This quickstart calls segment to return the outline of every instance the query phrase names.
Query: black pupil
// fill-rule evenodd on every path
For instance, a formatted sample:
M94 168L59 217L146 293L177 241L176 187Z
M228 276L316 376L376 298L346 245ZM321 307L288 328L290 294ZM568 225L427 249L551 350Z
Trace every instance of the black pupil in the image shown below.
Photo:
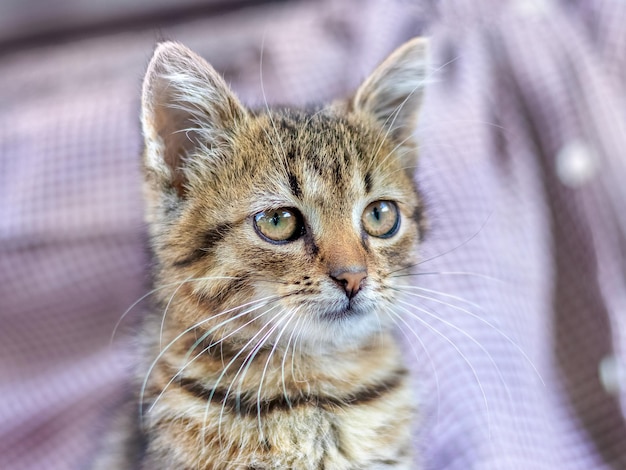
M373 215L377 221L380 221L380 216L381 214L379 210L378 206L375 206L372 210Z
M280 215L276 212L275 212L272 217L271 220L274 226L275 226L279 225Z

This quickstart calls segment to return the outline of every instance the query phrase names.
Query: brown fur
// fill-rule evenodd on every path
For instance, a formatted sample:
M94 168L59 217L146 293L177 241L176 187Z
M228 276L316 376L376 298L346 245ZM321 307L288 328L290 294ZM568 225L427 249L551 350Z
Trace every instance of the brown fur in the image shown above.
M411 177L415 164L415 146L410 137L417 113L424 76L424 41L417 39L403 46L378 68L350 100L310 112L287 110L252 112L244 108L211 67L185 47L169 42L158 47L145 78L143 104L147 213L155 261L156 315L148 319L142 335L146 361L140 373L143 429L146 444L141 469L361 469L412 468L410 429L413 416L412 391L392 332L393 318L390 314L399 278L391 275L414 264L414 252L423 230L420 199ZM302 216L303 229L294 240L277 244L264 239L254 229L253 214L280 208L296 208ZM361 215L371 201L393 201L401 212L398 231L387 239L368 236L361 225ZM351 299L340 282L341 274L357 272L358 292Z

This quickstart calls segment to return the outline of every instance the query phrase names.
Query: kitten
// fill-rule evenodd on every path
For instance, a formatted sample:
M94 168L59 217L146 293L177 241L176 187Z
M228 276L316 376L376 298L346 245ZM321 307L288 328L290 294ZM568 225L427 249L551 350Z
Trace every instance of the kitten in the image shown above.
M98 468L185 469L409 469L413 464L410 427L414 418L412 390L393 331L393 304L402 276L415 263L414 254L423 230L421 200L412 178L416 162L416 146L412 139L426 72L426 41L416 38L399 48L362 84L353 97L310 112L294 110L247 110L209 64L179 43L160 43L148 68L143 87L142 122L145 141L144 164L148 222L155 263L154 276L157 307L141 334L146 361L141 374L141 418L130 412L124 417L142 426L127 442L143 442L134 464L111 452Z

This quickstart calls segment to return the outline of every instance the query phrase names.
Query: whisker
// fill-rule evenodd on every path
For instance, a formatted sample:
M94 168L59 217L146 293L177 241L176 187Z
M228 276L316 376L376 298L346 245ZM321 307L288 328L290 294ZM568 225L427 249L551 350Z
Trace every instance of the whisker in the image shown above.
M263 433L262 431L261 412L261 392L263 384L270 361L282 336L298 309L297 307L293 309L286 314L287 320L284 326L279 333L275 340L271 350L268 355L261 377L258 390L257 397L257 414L259 430L262 437ZM283 380L283 387L285 384Z
M121 316L117 321L113 329L112 336L111 334L109 345L112 345L115 336L122 322L125 318L130 312L134 308L142 301L154 293L167 287L178 283L174 283L165 286L161 286L157 288L151 290L147 293L143 295L130 306Z
M266 37L267 30L264 30L261 47L259 63L259 68L260 82L261 90L267 114L279 144L282 151L283 157L286 161L287 157L287 153L280 135L278 131L270 110L265 91L263 77L263 61L264 49ZM272 140L265 129L264 131L271 143Z
M273 302L269 302L259 306L257 306L242 312L220 323L209 330L200 337L196 341L189 349L183 361L183 363L187 361L194 350L213 333L224 326L228 323L257 310L266 307ZM211 342L208 346L203 349L202 352L206 352L211 348L219 345L221 346L224 341L235 335L243 329L256 321L279 306L280 305L274 305L264 312L254 317L219 339Z
M164 326L165 321L168 310L174 298L180 289L185 283L187 281L193 277L190 276L182 282L180 284L174 291L170 297L163 313L161 322L160 326L159 339L159 349L162 349L162 342Z
M461 307L441 300L436 298L415 293L408 292L404 292L404 294L435 302L452 308L462 312L480 321L491 328L499 334L506 340L521 354L524 359L531 367L543 385L545 386L545 383L537 368L521 347L509 336L504 332L486 319L470 311ZM475 305L478 308L482 308L481 307L457 296L448 295L436 291L432 291L440 295L444 295L450 297ZM397 289L391 288L400 291L402 289Z
M467 304L480 310L484 310L484 308L477 304L473 302L462 297L447 293L431 289L426 288L419 286L410 285L405 285L390 288L392 289L413 295L419 296L428 299L435 300L430 297L424 296L419 294L408 292L407 291L413 290L417 290L437 295L459 301Z
M309 116L304 126L305 128L309 126L313 119L317 116L324 113L327 110L323 107L317 111Z
M291 402L288 395L286 388L285 373L285 362L289 352L289 348L302 318L303 317L296 317L297 319L296 323L290 334L281 363L281 378L283 391L283 395L288 403L290 410L291 408ZM293 374L293 368L292 371L292 380L296 380ZM293 367L293 355L292 357L292 369ZM295 343L294 348L295 350Z
M421 260L415 263L408 266L397 269L389 272L388 275L418 266L434 260L448 254L453 252L462 247L466 245L479 235L489 221L494 211L488 214L486 218L476 232L474 233L468 238L459 244L450 249L429 258Z
M234 279L234 277L220 276L214 277L203 277L188 279L183 281L179 281L163 285L153 289L143 295L130 306L121 316L116 323L113 330L110 340L110 345L113 341L119 327L124 319L130 312L135 307L142 301L151 295L160 290L170 287L175 286L181 283L203 280L228 279Z
M221 429L222 419L227 399L230 394L234 384L238 379L237 397L241 397L241 388L246 375L256 356L263 347L274 332L279 327L280 323L272 324L277 318L284 315L285 310L281 310L264 325L259 331L260 333L267 326L272 325L271 327L256 344L242 363L236 374L232 379L225 394L222 404L218 421L218 435L221 435ZM218 380L213 390L215 390L226 370L231 365L233 361L231 361ZM258 333L240 351L235 358L248 347L258 334ZM260 435L260 440L263 440L263 434L262 429L259 429ZM211 400L209 400L205 411L208 411ZM205 412L205 423L207 415Z
M424 125L420 126L420 130L427 130L438 125L445 124L449 125L458 124L483 124L490 127L501 130L507 130L504 126L496 123L480 119L451 119L447 120L439 120L435 123L430 123L430 125Z
M501 283L505 283L506 281L487 275L480 273L471 272L463 271L435 271L431 272L421 272L401 274L393 276L390 276L390 278L395 278L416 276L437 275L454 275L473 276L488 280L497 282Z
M471 335L461 328L422 307L417 306L401 300L397 300L399 302L416 309L437 320L449 327L460 333L467 338L473 343L485 354L489 361L494 367L498 376L504 387L510 403L514 403L511 395L510 390L502 374L501 370L493 358L493 357L482 344ZM412 312L412 316L416 316L416 314Z
M442 338L453 347L453 348L468 366L475 379L481 393L485 407L488 426L488 431L490 437L491 435L491 414L485 390L481 383L476 370L465 354L461 351L457 345L444 334L414 313L405 307L397 306L396 307L402 310L421 323L436 334Z
M394 153L397 150L405 144L405 143L413 138L413 134L409 134L409 136L408 136L402 140L397 144L396 144L394 148L388 152L386 156L382 159L381 160L373 170L374 172L378 172L383 165Z
M415 165L410 165L401 167L393 171L389 172L389 176L394 175L397 173L405 173L410 170L414 170L419 167L418 166L417 164L413 164Z
M256 306L240 313L220 323L204 333L190 348L185 358L188 359L189 355L204 341L216 331L228 323L242 317L243 316L254 311L267 306L276 301L284 298L286 296L282 296L275 300L262 305ZM223 336L218 340L212 342L208 347L219 345L224 342L224 341L255 321L260 317L255 317L224 336ZM266 312L271 311L279 305L275 305Z
M291 283L284 281L274 279L270 279L259 276L257 277L251 277L251 280L255 282L255 283L259 282L263 282L271 284L280 285L290 286L292 284Z
M220 343L226 338L224 337L204 348L190 360L188 359L198 343L191 347L182 362L183 364L167 383L153 402L147 412L151 412L161 398L165 393L170 385L179 377L180 377L184 370L199 358L212 347ZM238 328L232 334L240 330L251 323L257 320L268 313L277 306L273 306L269 310L262 313ZM216 329L244 314L246 314L263 307L263 305L254 309L248 310L219 324L215 329Z
M407 333L402 329L396 320L400 320L410 331L420 344L429 361L431 369L434 375L437 397L437 410L436 414L437 418L437 422L439 422L440 410L440 385L439 378L433 359L425 345L418 334L406 320L399 314L392 310L388 310L387 312L394 323L399 328L397 328L404 336L418 362L419 362L419 357L411 340Z
M445 67L457 60L461 56L457 56L433 70L422 79L396 108L385 120L380 129L386 129L385 136L381 139L373 158L371 161L374 162L383 145L392 130L394 130L393 126L400 112L414 93L424 85L433 75L437 73ZM391 123L387 126L387 123L391 117L392 119ZM377 140L380 136L381 131L380 130L377 138Z
M213 386L205 407L202 436L203 446L205 441L205 430L208 417L208 414L212 400L218 385L221 381L230 367L239 357L271 323L274 319L278 317L282 312L277 313L270 321L262 326L259 330L240 350L223 369ZM225 405L225 403L233 383L237 377L236 374L229 386L222 403L222 411L220 412L220 416L218 432L221 436L221 418Z
M186 329L173 339L168 345L164 347L153 361L149 367L141 387L139 404L140 412L140 418L143 418L143 399L145 395L145 391L150 376L157 364L166 352L180 339L190 332L196 329L202 325L218 317L239 309L245 307L270 300L272 302L280 299L280 296L272 295L274 296L269 296L240 305L236 307L233 307L200 321Z
M300 374L298 375L304 379L299 381L296 377L294 368L296 363L295 359L296 347L300 342L298 350L299 350L300 360L298 364L302 361L302 356L303 332L307 330L309 326L312 321L311 317L304 317L305 319L303 324L296 336L292 352L291 365L291 370L292 376L294 381L298 383L306 383L308 388L308 380L306 379L306 375Z

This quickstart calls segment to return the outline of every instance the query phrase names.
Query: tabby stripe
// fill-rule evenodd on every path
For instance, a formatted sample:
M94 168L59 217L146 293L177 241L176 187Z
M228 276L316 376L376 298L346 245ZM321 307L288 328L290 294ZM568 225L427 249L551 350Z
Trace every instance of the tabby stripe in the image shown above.
M238 275L231 280L224 282L219 292L211 296L210 296L203 292L199 293L192 292L191 294L201 303L212 309L217 305L223 305L230 297L241 293L241 291L249 287L250 277L244 274L245 275Z
M418 204L411 215L411 218L418 226L419 233L418 234L420 242L424 241L425 232L426 226L424 218L423 207Z
M235 345L231 344L230 342L224 341L212 335L209 335L202 339L191 353L195 355L201 353L201 352L213 359L221 362L228 361L241 354L241 349ZM187 342L185 347L188 351L197 341L197 332L194 331L189 334L186 339Z
M420 226L423 219L423 214L422 207L419 206L421 205L417 205L414 209L413 214L412 212L411 219L414 220Z
M226 237L232 228L232 224L225 223L217 226L212 230L205 232L198 244L202 246L197 248L187 257L177 261L174 264L175 267L185 267L191 265L207 256L213 249L215 245Z
M365 174L364 178L364 182L365 190L366 194L370 194L372 190L372 176L370 172L369 171Z
M177 383L186 391L199 398L221 403L232 412L242 416L255 417L258 413L267 414L277 411L283 411L304 406L310 406L322 408L332 408L363 405L381 398L387 393L396 389L402 384L407 373L405 369L397 371L383 382L377 383L340 398L328 396L322 396L307 394L303 394L293 397L287 397L280 395L270 398L265 398L258 402L256 393L251 396L245 393L239 394L233 394L222 388L208 389L194 379L184 378Z
M291 191L296 198L301 198L302 194L301 188L296 175L292 173L289 173L288 177L291 190Z
M371 462L368 463L372 464L385 465L390 466L394 466L399 464L399 462L398 460L390 459L386 459L382 460L375 460Z

